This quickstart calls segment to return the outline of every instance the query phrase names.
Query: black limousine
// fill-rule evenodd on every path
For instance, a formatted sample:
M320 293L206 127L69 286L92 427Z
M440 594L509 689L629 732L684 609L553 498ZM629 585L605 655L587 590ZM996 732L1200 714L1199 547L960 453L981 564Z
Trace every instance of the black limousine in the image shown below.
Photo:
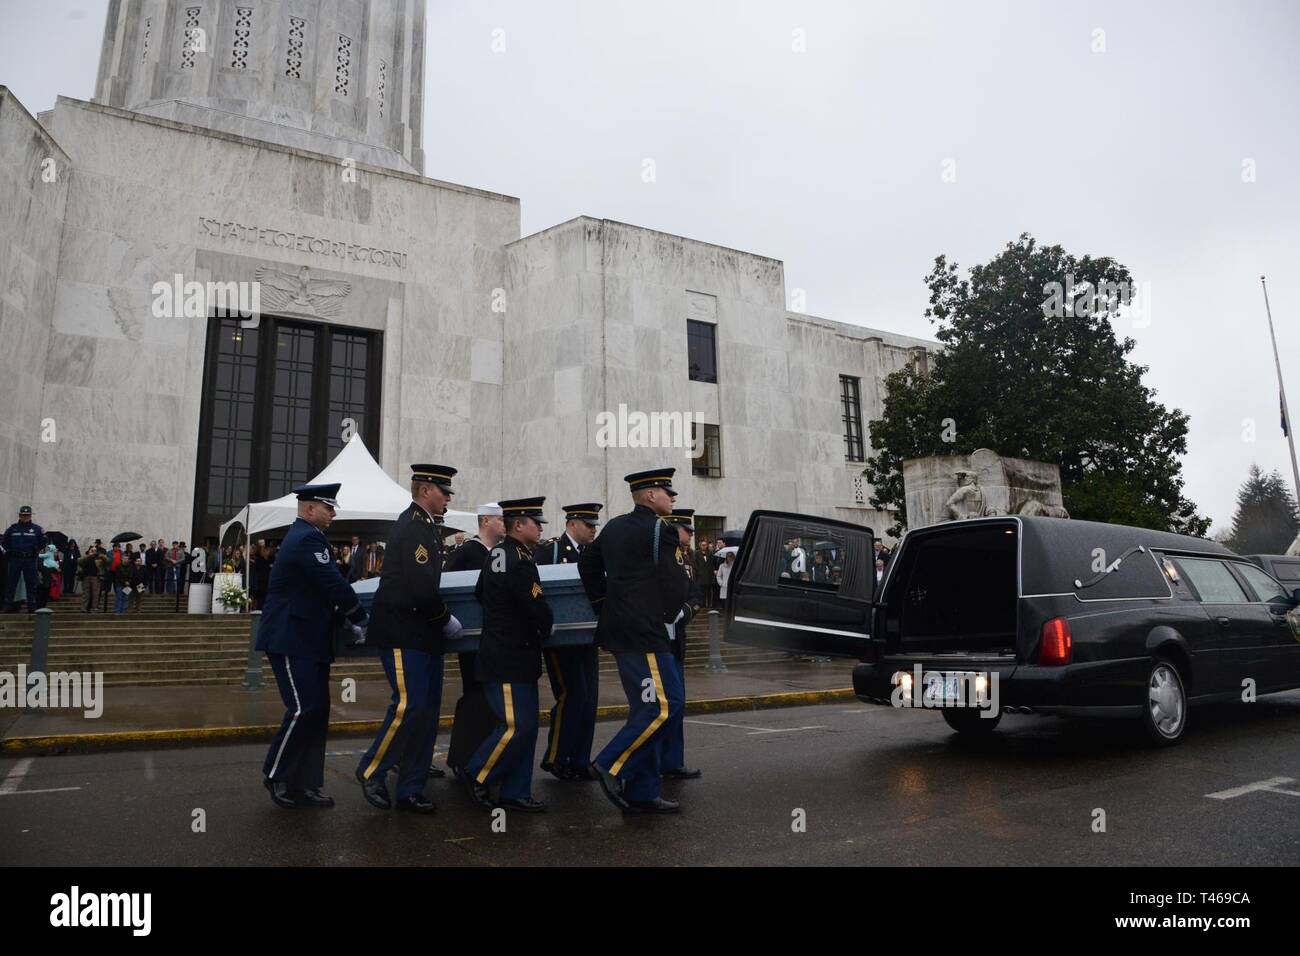
M1285 587L1264 569L1209 540L1124 526L1046 517L1014 516L971 519L918 529L905 534L877 585L870 528L835 520L761 510L752 515L729 583L726 640L735 643L859 659L852 678L857 698L873 703L935 708L960 733L988 733L1005 713L1133 718L1156 744L1175 744L1187 731L1189 703L1236 699L1300 687L1300 589Z

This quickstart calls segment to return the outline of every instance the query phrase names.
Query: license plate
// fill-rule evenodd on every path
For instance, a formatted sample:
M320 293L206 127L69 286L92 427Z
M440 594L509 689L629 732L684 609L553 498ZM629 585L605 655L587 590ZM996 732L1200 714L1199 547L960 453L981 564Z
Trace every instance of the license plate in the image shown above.
M928 696L937 701L956 702L961 704L970 705L988 700L988 672L949 671L927 674L926 692Z

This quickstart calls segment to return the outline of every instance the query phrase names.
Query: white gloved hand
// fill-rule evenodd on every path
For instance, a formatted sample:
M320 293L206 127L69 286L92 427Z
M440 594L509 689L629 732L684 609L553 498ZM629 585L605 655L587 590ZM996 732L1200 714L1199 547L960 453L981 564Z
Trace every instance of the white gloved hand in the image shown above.
M354 644L365 644L367 633L367 625L350 624L349 627L356 639Z
M681 622L685 616L685 609L679 610L679 612L673 623L675 624Z
M459 637L463 632L463 627L457 618L452 614L443 628L442 634L445 639L454 639Z
M675 630L675 624L665 624L664 626L669 640L672 641L676 639Z

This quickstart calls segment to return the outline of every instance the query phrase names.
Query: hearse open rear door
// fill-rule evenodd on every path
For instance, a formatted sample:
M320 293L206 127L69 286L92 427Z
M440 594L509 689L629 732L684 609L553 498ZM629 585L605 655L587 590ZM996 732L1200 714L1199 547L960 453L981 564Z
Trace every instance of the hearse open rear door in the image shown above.
M875 579L872 529L841 521L782 512L753 511L729 576L725 638L728 642L816 655L846 656L861 659L867 657Z

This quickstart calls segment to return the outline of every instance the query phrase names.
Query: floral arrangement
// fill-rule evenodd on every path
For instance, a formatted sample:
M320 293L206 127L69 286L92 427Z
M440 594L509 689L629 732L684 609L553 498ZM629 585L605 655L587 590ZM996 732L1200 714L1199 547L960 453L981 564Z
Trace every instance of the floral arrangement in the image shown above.
M249 594L245 589L235 582L228 582L223 584L218 594L218 599L223 606L229 608L246 609L249 603Z
M233 573L234 569L233 564L229 562L225 562L222 566L222 573Z

